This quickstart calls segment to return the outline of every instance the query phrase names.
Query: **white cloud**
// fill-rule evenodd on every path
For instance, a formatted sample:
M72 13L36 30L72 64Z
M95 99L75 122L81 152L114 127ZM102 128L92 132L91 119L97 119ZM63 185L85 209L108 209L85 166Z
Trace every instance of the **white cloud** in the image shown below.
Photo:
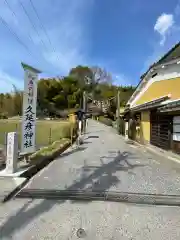
M155 31L160 34L161 39L159 43L157 45L157 41L151 40L152 44L152 48L151 53L147 58L144 63L143 67L140 74L143 74L149 67L151 65L155 62L160 58L179 41L180 28L179 24L180 20L179 18L180 14L180 0L179 0L172 13L170 14L163 13L157 18L156 23L154 26L154 31Z
M155 26L154 25L154 30L158 32L161 36L161 38L160 45L164 45L166 38L166 36L169 30L173 27L174 23L174 18L173 14L168 14L164 13L160 15L157 19Z

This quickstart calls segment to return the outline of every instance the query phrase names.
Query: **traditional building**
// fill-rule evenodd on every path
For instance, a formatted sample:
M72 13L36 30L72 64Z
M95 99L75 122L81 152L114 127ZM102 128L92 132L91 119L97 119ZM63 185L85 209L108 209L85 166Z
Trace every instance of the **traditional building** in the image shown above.
M178 43L166 54L157 62L151 66L146 73L141 76L141 80L132 96L131 97L128 102L124 114L125 118L128 123L128 132L130 138L144 144L150 143L151 144L167 150L171 150L180 153L180 43Z

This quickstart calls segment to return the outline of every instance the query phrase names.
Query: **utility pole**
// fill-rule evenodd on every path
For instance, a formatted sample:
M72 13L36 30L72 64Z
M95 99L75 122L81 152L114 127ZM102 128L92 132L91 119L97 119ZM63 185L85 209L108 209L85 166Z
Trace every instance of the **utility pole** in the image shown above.
M86 91L84 91L83 94L83 111L86 111Z
M86 112L87 110L87 92L85 91L83 91L83 111ZM91 79L87 76L86 75L84 80L85 82L85 86L89 85L91 83ZM83 130L85 134L86 128L86 119L84 119L83 122Z
M116 119L119 117L120 113L120 91L118 90L117 96L116 100L117 98L116 111Z
M87 106L86 95L86 91L84 91L83 94L83 108L84 114L86 111L86 106L87 108L86 104ZM86 126L86 121L87 120L83 119L83 130L85 134Z
M117 105L116 116L116 120L118 133L119 133L120 127L120 92L118 89L117 98Z

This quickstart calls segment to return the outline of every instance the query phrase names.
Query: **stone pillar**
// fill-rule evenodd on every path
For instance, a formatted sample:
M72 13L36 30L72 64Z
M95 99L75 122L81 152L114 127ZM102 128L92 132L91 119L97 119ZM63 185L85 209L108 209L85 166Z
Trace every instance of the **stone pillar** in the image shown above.
M18 151L18 137L16 132L9 132L7 136L7 146L6 163L6 172L11 174L12 173L16 172L17 171L17 167Z

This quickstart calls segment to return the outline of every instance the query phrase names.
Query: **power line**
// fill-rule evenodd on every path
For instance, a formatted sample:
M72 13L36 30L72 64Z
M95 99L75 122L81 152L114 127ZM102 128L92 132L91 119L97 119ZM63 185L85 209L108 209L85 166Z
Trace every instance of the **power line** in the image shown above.
M41 43L46 49L47 50L48 50L46 46L39 33L37 29L36 28L36 27L32 21L26 9L22 3L21 0L18 0L24 12L32 26L34 30L40 39Z
M4 0L5 3L9 9L12 13L12 14L16 19L18 22L18 18L15 12L11 6L8 2L7 0ZM25 13L27 16L29 20L33 26L36 32L36 29L33 23L32 23L30 18L27 12L22 3L22 2L19 1L19 3L20 3L22 7L25 12ZM33 40L29 33L27 33L28 36L35 46L35 44ZM41 37L39 35L37 36ZM39 34L38 32L36 33ZM42 42L42 39L41 40Z
M40 23L41 27L43 30L48 40L52 47L52 45L51 41L44 26L40 18L36 9L32 0L29 0L30 3L36 15L36 16L38 19Z
M43 29L44 33L46 36L51 46L54 53L57 54L57 53L55 48L54 48L50 38L41 20L34 4L32 0L29 0L30 3L36 15L37 19L38 19L42 29ZM57 55L57 59L58 59L58 55Z
M11 28L5 20L0 16L0 20L2 23L9 31L16 39L20 45L22 45L31 56L32 57L34 58L36 56L33 56L33 55L28 47L24 44L16 33L15 30L14 32L12 28L11 30ZM49 71L43 70L43 72L51 74L55 74ZM59 74L58 72L57 75Z
M9 25L2 17L3 16L0 16L0 20L4 26L8 28L8 29L11 33L16 39L19 43L21 45L29 52L32 57L38 57L34 55L27 46L27 45L23 43L23 42L20 38L16 33ZM15 12L10 5L7 0L4 0L5 3L9 9L12 13L12 14L16 19L18 22L18 18ZM28 36L34 45L35 45L34 41L33 40L29 34L27 33ZM43 72L51 74L51 75L53 74L55 73L53 73L49 71L43 70ZM59 75L59 73L55 74L57 75ZM42 54L43 58L45 57Z
M8 7L9 9L16 18L17 18L17 17L16 13L15 13L10 5L7 0L4 0L4 1Z
M48 52L48 49L46 45L42 39L37 29L36 28L36 27L33 22L32 22L30 17L26 9L22 3L22 1L20 0L18 0L25 14L29 20L29 21L33 27L34 29L41 41L41 43L46 49ZM41 26L42 24L41 28L45 31L45 34L47 35L49 42L50 40L51 46L52 44L52 43L49 37L48 36L48 35L42 23L35 7L32 1L29 2L31 3L33 10L34 10L37 17L40 22ZM55 53L56 54L55 50L53 48L53 50ZM44 56L43 57L44 59Z
M4 0L5 3L9 9L12 13L12 14L16 19L18 22L18 18L16 14L10 5L7 0ZM28 36L33 43L35 46L35 44L32 38L28 32L27 34Z
M24 43L16 33L2 17L3 16L0 16L0 20L4 26L8 28L8 29L11 33L16 39L19 43L21 45L29 52L32 57L38 57L33 54L32 53L26 44L24 44ZM19 0L19 4L20 3L23 10L28 18L34 29L38 35L40 39L42 44L47 48L41 38L35 26L32 22L30 17L21 1ZM39 17L34 5L32 1L30 0L30 1L35 12L42 26L41 26L43 29L51 45L52 45L52 43ZM4 2L12 13L12 14L16 19L18 22L18 18L17 15L7 0L4 0ZM43 70L43 72L48 73L52 75L53 74L54 76L55 72L51 71ZM27 35L30 39L34 45L36 45L35 44L32 38L28 32ZM55 49L53 49L53 50L56 54ZM45 57L42 54L43 58ZM59 75L59 73L55 74L58 75Z
M32 55L29 49L21 40L17 34L13 31L5 20L0 16L0 20L4 26L8 28L8 29L14 36L19 43Z

